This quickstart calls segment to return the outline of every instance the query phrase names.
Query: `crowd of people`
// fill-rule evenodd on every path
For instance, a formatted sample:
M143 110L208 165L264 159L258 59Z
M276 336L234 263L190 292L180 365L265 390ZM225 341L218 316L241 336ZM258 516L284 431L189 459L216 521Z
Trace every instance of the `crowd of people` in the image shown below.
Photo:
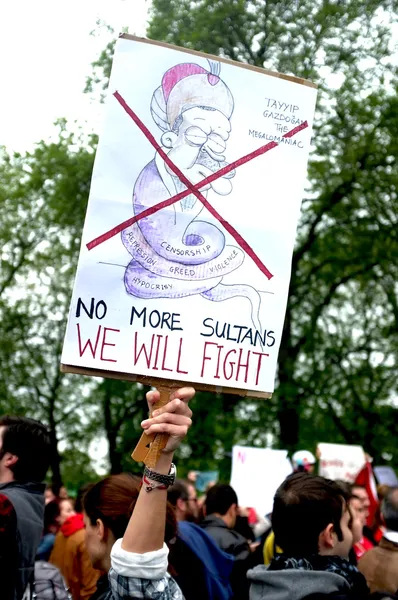
M172 457L193 423L189 402L195 393L191 387L173 391L167 405L154 411L160 393L153 391L146 394L151 416L141 424L146 434L168 433L168 441L153 469L145 467L143 475L124 474L112 475L82 489L75 500L69 499L65 489L46 488L43 482L49 465L50 439L46 428L35 420L19 417L0 417L0 542L1 600L118 600L147 598L157 600L313 600L318 599L361 600L375 598L398 598L398 488L383 488L378 518L369 525L369 500L365 487L327 479L313 474L315 458L304 451L294 456L295 472L282 482L275 494L272 515L260 515L252 508L240 507L237 495L231 485L216 483L199 499L193 481L177 479ZM258 474L266 480L266 473Z

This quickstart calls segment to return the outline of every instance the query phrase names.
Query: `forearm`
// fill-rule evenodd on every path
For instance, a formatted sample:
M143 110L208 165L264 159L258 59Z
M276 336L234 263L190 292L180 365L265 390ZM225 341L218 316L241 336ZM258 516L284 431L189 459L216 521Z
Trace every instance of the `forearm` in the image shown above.
M134 510L122 541L122 549L133 553L142 554L161 549L164 543L166 515L167 493L167 489L155 489L150 492L145 491L145 486L143 486L138 497ZM172 453L163 453L160 457L154 470L159 473L167 475L169 473L173 455Z

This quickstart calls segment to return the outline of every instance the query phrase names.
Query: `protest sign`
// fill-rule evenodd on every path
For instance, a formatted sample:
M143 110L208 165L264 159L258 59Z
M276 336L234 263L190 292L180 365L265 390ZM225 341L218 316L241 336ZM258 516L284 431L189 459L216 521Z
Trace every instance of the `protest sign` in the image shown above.
M373 470L377 480L378 484L383 485L387 485L391 487L398 486L398 479L396 474L393 468L389 466L376 466Z
M334 480L338 479L353 483L361 470L364 466L366 461L365 454L363 448L359 446L339 444L319 443L317 447L317 455L319 459L319 474L324 477Z
M154 383L159 379L193 383L197 389L214 389L267 398L272 391L288 293L292 252L306 173L316 96L315 86L306 81L168 45L123 35L117 42L105 108L104 125L97 150L77 272L62 356L63 370Z
M204 472L197 472L197 476L195 484L197 491L202 492L206 492L209 486L218 482L219 476L219 471L206 471Z
M237 493L239 505L243 507L252 507L262 516L269 514L272 510L274 496L277 489L287 476L292 473L292 465L287 456L287 451L262 448L238 446L233 446L231 479L230 483Z

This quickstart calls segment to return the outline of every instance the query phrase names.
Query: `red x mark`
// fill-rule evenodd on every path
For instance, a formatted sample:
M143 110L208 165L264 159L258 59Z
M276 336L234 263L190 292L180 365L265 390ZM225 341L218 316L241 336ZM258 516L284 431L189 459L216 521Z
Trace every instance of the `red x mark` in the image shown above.
M270 280L273 276L253 250L234 227L225 220L211 205L199 191L203 187L238 167L263 154L280 144L273 141L226 166L194 185L180 170L172 161L157 142L151 133L118 92L114 92L114 96L140 129L151 144L158 152L169 167L186 187L184 191L143 211L138 215L134 216L88 243L87 247L89 251L119 233L136 222L155 213L161 209L171 205L192 193L225 228L242 248L252 259L258 267ZM309 126L307 120L282 136L288 139Z

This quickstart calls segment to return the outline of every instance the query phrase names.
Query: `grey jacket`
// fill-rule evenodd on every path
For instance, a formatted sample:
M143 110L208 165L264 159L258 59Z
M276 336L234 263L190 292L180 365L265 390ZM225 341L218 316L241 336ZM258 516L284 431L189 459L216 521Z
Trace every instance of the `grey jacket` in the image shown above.
M350 587L345 578L337 574L324 571L310 571L291 569L273 571L269 571L266 566L261 565L249 571L247 575L250 585L250 600L301 600L313 594L350 594Z
M224 521L220 518L213 515L208 515L200 525L214 540L219 547L225 552L234 556L236 560L247 560L250 555L250 548L247 541L240 533L228 528Z
M44 493L45 485L38 483L25 483L11 482L6 484L0 484L0 493L7 497L12 504L16 513L17 521L16 541L18 553L15 578L14 600L21 600L28 585L33 576L36 552L42 535L44 514Z

